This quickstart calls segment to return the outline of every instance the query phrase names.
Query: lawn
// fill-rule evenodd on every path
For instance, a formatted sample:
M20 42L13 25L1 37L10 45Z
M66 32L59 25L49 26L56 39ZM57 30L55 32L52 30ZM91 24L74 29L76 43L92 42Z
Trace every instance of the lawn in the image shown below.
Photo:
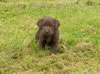
M100 74L100 1L98 0L0 0L0 74ZM59 28L60 32L60 37L58 45L59 45L58 49L57 54L53 55L48 48L42 51L39 50L39 46L38 43L35 43L35 35L38 29L36 23L42 16L50 16L55 18L59 20L61 24Z

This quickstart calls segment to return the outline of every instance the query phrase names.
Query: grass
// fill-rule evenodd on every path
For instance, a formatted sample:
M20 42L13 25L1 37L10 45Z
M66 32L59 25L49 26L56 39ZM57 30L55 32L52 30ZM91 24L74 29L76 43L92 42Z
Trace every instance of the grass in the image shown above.
M80 0L76 5L77 0L76 1L70 0L64 0L60 1L56 0L37 0L39 1L31 0L0 0L0 74L50 74L99 74L100 72L100 22L100 4L99 0ZM40 51L37 43L35 43L35 35L38 29L37 25L36 27L36 23L42 16L50 16L56 18L60 21L61 25L59 28L60 32L59 47L58 51L56 55L52 55L50 54L50 50L46 49L47 50Z

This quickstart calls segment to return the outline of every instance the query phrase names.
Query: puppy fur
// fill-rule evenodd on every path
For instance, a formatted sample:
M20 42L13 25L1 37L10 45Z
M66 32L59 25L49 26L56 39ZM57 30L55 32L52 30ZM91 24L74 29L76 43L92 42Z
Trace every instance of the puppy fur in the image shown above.
M37 33L36 34L36 38L35 36L36 41L39 41L39 45L41 50L45 48L45 45L47 45L51 47L51 52L55 54L57 51L59 36L59 29L58 29L60 25L60 23L57 19L50 17L46 16L44 17L39 20L38 20L37 24L39 28Z

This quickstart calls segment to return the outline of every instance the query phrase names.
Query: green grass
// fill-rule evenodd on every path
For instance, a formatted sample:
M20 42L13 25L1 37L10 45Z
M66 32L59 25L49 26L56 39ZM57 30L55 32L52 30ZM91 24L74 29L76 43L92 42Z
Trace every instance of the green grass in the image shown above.
M76 1L70 0L61 0L63 1L55 0L37 0L39 1L31 0L0 0L0 74L50 74L99 74L100 72L100 1L98 0L89 0L91 1L85 0L80 0L78 4L75 4L77 0ZM42 16L50 16L58 19L59 20L61 24L59 28L60 32L59 46L58 51L56 55L51 55L47 47L46 50L41 51L40 52L38 43L35 43L35 35L38 29L36 23Z

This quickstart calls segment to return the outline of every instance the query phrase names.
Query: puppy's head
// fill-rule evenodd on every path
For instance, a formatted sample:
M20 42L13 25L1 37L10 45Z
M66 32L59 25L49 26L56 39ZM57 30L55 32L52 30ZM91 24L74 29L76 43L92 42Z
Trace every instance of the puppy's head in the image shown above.
M56 31L60 25L59 21L53 18L49 17L44 17L40 19L37 23L38 26L41 32L41 34L42 34L47 37L50 36L52 36Z

